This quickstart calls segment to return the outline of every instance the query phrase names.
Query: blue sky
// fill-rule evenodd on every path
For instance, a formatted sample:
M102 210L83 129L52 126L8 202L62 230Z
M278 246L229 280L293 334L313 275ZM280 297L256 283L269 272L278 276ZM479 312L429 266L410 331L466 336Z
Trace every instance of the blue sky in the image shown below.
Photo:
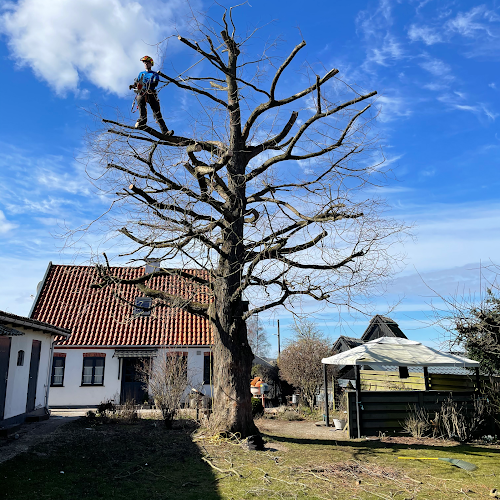
M310 62L338 68L346 81L379 92L377 130L387 163L394 171L384 188L373 188L373 196L384 196L391 207L391 215L414 225L413 234L398 251L406 253L406 265L383 297L378 298L373 312L386 313L390 304L401 301L390 314L410 337L433 344L440 335L430 324L432 288L443 295L480 292L479 267L498 262L500 213L499 178L500 12L496 2L438 1L402 1L316 2L313 7L304 9L304 2L254 0L237 12L237 25L246 28L269 23L253 42L263 44L268 36L281 35L283 54L300 41L300 32L308 44L301 54ZM85 263L91 239L83 241L78 250L63 248L63 240L56 237L66 227L75 228L97 216L106 206L88 180L84 158L86 129L93 126L92 110L114 113L116 108L128 116L132 100L128 85L142 68L138 59L148 53L175 75L196 61L173 37L158 47L154 44L184 29L190 10L184 0L144 1L95 0L25 0L0 4L0 63L4 86L0 143L0 309L27 316L32 300L49 260L55 263ZM324 310L316 317L322 329L334 339L339 334L360 335L368 323L365 317L347 320L339 327L335 310ZM166 123L178 129L185 126L185 114L176 92L169 87L160 94ZM270 335L276 332L276 318L281 318L284 336L291 317L285 310L260 318ZM218 15L213 4L199 0L191 2L192 10L208 10L214 17Z

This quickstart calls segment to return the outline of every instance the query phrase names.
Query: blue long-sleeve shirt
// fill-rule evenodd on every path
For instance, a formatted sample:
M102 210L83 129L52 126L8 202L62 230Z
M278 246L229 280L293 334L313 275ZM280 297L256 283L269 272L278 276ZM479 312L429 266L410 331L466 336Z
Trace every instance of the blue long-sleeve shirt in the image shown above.
M142 91L152 90L151 91L155 90L159 82L159 76L157 72L151 71L144 71L140 73L136 79L136 83L144 85L141 90Z

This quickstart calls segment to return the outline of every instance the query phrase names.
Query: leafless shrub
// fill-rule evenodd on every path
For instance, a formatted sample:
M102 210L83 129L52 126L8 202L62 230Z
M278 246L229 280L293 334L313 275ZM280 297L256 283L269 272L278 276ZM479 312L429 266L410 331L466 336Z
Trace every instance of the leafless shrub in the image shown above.
M480 430L485 421L487 413L486 402L482 397L474 397L472 409L468 409L466 403L459 403L449 396L443 403L440 412L436 416L436 426L444 437L461 441L468 441L474 437Z
M151 362L146 363L141 370L143 381L147 384L149 393L151 394L158 410L160 410L166 428L171 428L174 419L180 408L184 393L189 384L187 373L187 358L180 353L171 349L160 349L156 358Z
M414 405L410 413L405 420L403 426L404 431L409 433L412 437L416 438L420 438L425 436L430 431L431 425L427 411L423 408Z
M128 424L137 422L138 416L137 408L134 401L128 399L125 403L115 410L114 414L114 418L122 423L128 423Z

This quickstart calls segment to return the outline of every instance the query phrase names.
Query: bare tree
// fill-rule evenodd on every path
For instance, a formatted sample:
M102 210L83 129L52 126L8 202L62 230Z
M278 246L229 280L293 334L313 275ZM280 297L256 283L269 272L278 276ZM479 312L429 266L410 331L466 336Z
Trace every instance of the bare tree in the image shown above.
M359 308L359 298L369 296L393 272L394 258L387 252L402 224L382 217L383 202L363 195L363 188L379 182L382 167L373 165L377 141L369 126L374 116L371 101L377 92L361 92L339 80L337 68L318 76L308 64L299 67L300 72L286 85L280 85L283 75L295 67L297 54L307 45L303 40L275 66L276 59L268 56L269 46L257 58L246 52L251 34L237 35L231 11L225 11L218 29L202 26L191 37L177 36L180 43L204 58L204 75L176 77L161 73L164 83L183 91L194 108L187 108L192 132L168 137L147 126L141 131L122 121L103 119L111 127L89 138L93 158L104 166L98 185L114 200L109 212L102 217L130 243L130 262L141 262L154 256L163 262L156 272L137 279L126 280L115 278L107 265L99 265L97 287L112 286L116 281L138 287L141 293L155 299L154 306L179 307L209 319L213 328L214 350L214 411L222 429L247 436L257 432L252 417L249 383L253 355L248 341L246 320L254 314L280 306L296 309L302 298L332 305ZM154 277L172 272L210 296L207 305L195 299L185 300L154 288ZM190 268L206 268L210 278L203 279L183 271ZM298 92L295 88L309 78Z
M258 315L255 316L253 316L247 320L247 330L248 342L251 348L254 355L259 356L268 356L271 345L268 340L266 331L259 322Z
M294 333L293 339L288 342L285 348L281 353L278 363L280 373L280 377L301 391L302 398L307 403L310 408L314 407L315 396L323 381L323 370L321 360L326 357L332 355L332 343L324 336L315 323L309 320L302 320L296 322L294 326L291 328Z
M181 406L182 399L189 384L187 369L187 357L176 351L166 348L158 349L157 357L145 363L141 370L143 381L147 387L149 393L153 398L156 406L161 412L165 427L171 428L173 421Z

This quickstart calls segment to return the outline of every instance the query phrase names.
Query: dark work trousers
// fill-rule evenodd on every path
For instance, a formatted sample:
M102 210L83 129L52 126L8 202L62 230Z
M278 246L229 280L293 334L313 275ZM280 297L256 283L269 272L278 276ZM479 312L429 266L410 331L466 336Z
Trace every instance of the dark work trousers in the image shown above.
M162 132L168 130L164 121L161 113L159 100L156 91L149 91L146 93L142 93L138 94L136 99L140 112L139 122L146 124L147 120L147 104L148 102L153 112L154 119L159 125Z

